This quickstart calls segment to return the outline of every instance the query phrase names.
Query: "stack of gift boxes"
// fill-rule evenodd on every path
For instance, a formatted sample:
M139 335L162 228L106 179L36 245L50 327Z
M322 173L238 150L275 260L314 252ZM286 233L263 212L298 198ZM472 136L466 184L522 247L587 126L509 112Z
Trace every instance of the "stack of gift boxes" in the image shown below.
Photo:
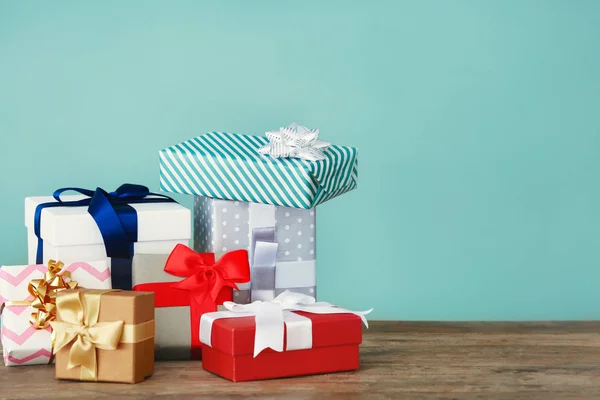
M126 183L113 192L75 188L58 189L52 196L25 198L25 223L28 233L28 266L1 266L0 275L1 339L5 366L54 364L57 379L135 383L153 375L154 359L201 360L205 370L234 381L242 381L352 370L358 369L362 327L367 312L350 311L316 300L316 206L357 187L357 152L355 148L333 145L318 139L319 132L295 124L258 136L211 132L159 151L161 191L194 195L194 214L164 194L152 193L145 187Z

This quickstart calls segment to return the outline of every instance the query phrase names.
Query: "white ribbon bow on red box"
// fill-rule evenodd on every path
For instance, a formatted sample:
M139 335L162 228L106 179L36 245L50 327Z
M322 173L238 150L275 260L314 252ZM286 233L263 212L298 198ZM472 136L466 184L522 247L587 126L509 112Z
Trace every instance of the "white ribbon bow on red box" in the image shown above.
M312 297L303 294L286 291L282 293L272 301L256 301L250 304L239 304L232 302L226 302L222 305L229 311L221 311L203 314L201 318L200 329L200 341L211 347L212 324L215 320L225 318L255 317L256 328L254 348L254 358L267 347L279 352L284 351L284 336L287 336L286 351L312 348L312 323L310 319L294 313L291 311L299 311L317 314L353 314L359 316L364 324L369 327L365 316L373 310L363 311L352 311L340 308L325 302L318 302Z

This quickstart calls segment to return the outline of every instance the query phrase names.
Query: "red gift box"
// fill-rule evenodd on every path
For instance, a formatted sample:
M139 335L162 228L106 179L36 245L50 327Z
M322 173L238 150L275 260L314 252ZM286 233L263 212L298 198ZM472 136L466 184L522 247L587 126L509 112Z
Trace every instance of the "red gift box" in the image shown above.
M213 320L211 334L211 346L203 345L203 369L235 382L327 373L356 370L359 368L359 345L362 341L361 317L350 313L340 314L315 314L306 312L294 311L294 313L310 319L312 326L312 348L300 350L288 350L280 352L267 348L255 357L253 355L256 328L255 317L226 318ZM284 348L287 348L287 332L284 337Z

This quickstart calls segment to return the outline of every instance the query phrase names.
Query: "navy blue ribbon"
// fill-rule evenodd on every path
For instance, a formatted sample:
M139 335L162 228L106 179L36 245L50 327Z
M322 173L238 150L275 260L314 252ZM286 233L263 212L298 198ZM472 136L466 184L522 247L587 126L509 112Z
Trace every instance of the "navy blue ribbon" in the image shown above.
M151 193L146 186L131 184L124 184L113 192L107 192L99 187L95 191L78 188L62 188L55 191L53 195L57 202L43 203L36 207L34 218L34 230L38 240L36 259L36 264L43 264L43 240L41 236L41 214L43 209L51 207L73 207L88 206L88 211L95 221L103 238L107 256L111 258L111 276L113 289L132 289L131 265L133 254L133 245L137 241L138 231L137 212L129 204L140 203L153 203L176 202L171 198L162 194ZM74 201L63 201L60 196L66 191L74 191L88 197L83 199Z

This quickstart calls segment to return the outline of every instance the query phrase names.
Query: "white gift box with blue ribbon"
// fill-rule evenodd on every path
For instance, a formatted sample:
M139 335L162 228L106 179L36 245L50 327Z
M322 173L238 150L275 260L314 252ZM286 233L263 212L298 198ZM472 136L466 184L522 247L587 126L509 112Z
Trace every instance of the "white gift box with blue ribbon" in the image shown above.
M319 131L294 124L268 133L264 137L218 132L211 132L169 147L160 151L160 186L162 191L196 195L194 202L194 249L199 252L212 252L218 255L234 249L248 249L252 280L249 284L240 285L240 292L234 292L234 300L240 304L256 300L271 300L284 291L289 290L316 297L316 206L356 188L357 174L357 148L333 145L318 139Z
M131 263L136 254L168 254L179 243L188 245L191 238L191 211L172 200L152 194L130 201L126 199L119 203L115 201L113 205L108 204L114 194L104 192L109 200L105 204L110 212L115 208L127 208L130 214L123 216L116 212L111 218L106 216L106 210L94 217L89 195L59 195L61 204L52 196L29 197L25 199L25 223L28 233L28 264L46 264L50 259L59 260L65 263L107 261L111 269L113 288L131 290ZM108 234L127 226L125 219L129 219L130 225L134 227L135 235L130 233L131 228L127 229L125 243L120 243ZM115 248L125 247L126 256L121 253L114 256L107 254ZM147 189L138 185L128 187ZM101 228L98 224L99 220L104 224ZM39 232L36 233L36 219ZM111 244L113 249L108 249Z

